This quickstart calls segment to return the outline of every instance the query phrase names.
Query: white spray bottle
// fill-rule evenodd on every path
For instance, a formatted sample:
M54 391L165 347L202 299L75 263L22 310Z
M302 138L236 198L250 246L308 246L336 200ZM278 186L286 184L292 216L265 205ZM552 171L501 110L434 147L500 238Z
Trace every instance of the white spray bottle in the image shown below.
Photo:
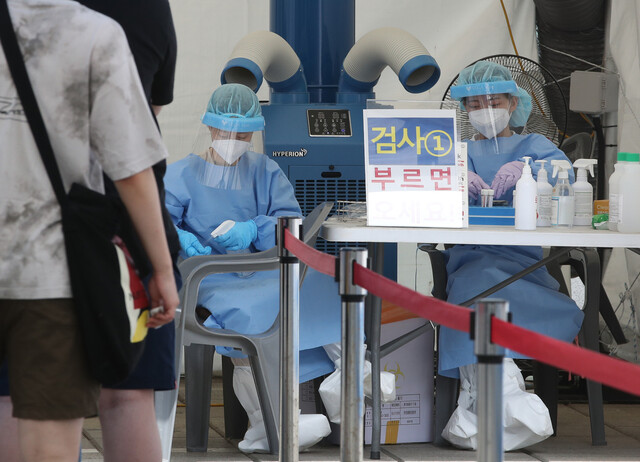
M597 163L597 159L578 159L572 164L576 170L576 181L573 186L575 197L575 207L573 224L576 226L591 226L593 211L593 186L588 182L587 171L594 177L594 167Z
M515 209L515 229L522 230L536 230L537 189L536 182L533 178L531 168L529 163L531 159L529 156L523 156L525 164L523 168L522 174L516 185L514 205Z
M551 226L552 200L552 194L553 188L548 181L548 173L544 166L547 161L545 160L536 160L535 162L540 164L537 176L537 191L538 195L537 208L537 221L536 223L537 227L547 227Z
M565 227L573 227L574 206L575 200L573 189L569 181L568 170L571 169L571 164L566 160L552 160L553 170L552 177L558 177L556 184L553 188L552 197L552 213L551 222L552 226Z

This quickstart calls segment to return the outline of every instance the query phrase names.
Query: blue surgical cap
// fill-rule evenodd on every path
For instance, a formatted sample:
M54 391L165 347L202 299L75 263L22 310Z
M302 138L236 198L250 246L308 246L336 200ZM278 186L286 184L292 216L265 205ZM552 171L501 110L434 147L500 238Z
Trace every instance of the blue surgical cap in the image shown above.
M523 89L518 87L512 76L511 72L505 67L499 64L488 61L479 61L462 70L459 75L456 86L451 87L451 96L455 99L460 101L464 110L463 99L470 96L485 95L491 94L508 93L518 98L518 104L511 116L510 121L510 125L516 127L521 127L525 125L532 110L531 97L528 92Z
M240 132L251 132L264 130L264 119L262 115L260 104L256 94L248 87L244 85L231 83L222 85L214 91L209 100L206 111L202 117L202 122L207 125L216 128L227 131Z

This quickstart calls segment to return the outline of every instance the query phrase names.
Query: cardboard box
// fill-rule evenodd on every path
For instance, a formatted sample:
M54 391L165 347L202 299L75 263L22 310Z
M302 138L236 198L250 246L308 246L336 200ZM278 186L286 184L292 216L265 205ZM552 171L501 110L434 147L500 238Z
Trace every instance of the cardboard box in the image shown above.
M413 443L433 441L434 372L433 367L434 337L432 329L381 359L381 369L394 373L396 377L396 401L382 404L381 444ZM428 322L420 318L416 318L383 325L381 331L381 345ZM372 409L367 405L365 412L365 444L371 444L371 423Z

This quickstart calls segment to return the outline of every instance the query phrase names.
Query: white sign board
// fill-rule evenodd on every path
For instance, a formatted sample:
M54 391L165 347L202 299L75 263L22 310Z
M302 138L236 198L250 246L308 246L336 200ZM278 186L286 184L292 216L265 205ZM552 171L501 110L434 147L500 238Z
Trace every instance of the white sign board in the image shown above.
M365 160L367 207L367 224L371 226L442 227L468 227L468 208L466 170L467 163L466 144L457 143L455 110L441 109L370 109L364 111Z

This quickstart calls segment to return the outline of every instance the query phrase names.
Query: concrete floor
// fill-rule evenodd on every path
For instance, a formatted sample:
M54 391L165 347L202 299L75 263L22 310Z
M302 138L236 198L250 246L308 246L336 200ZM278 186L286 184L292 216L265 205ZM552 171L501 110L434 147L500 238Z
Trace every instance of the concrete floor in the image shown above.
M604 409L607 445L598 447L591 446L587 404L560 404L558 411L558 435L523 450L507 453L504 460L509 461L640 461L640 404L606 404ZM214 377L208 449L207 453L186 451L184 394L180 393L171 461L175 462L190 461L206 462L213 461L273 461L278 459L274 456L258 454L243 454L237 450L237 440L224 439L224 424L221 379ZM476 461L476 452L437 447L431 443L416 444L386 445L382 447L381 461ZM99 419L87 419L84 427L83 450L83 460L102 461L102 441ZM340 461L340 450L338 446L323 442L300 454L300 461ZM365 445L364 460L369 460L369 447Z

